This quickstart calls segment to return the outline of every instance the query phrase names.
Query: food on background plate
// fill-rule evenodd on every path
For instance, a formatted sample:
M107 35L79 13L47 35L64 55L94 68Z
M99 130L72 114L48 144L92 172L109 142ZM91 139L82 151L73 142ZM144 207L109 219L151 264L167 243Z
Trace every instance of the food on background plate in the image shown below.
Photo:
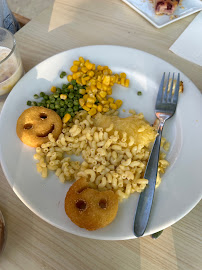
M155 10L156 15L162 15L160 14L168 15L172 15L178 6L180 1L181 0L154 0L154 4Z
M84 228L88 230L96 230L104 227L108 225L115 219L118 209L118 196L114 192L110 190L104 191L100 191L90 188L89 184L85 178L80 178L71 186L66 195L65 202L65 210L67 215L71 220L74 223L81 228Z
M16 131L18 136L23 143L32 147L35 147L42 146L40 145L49 141L48 136L51 133L54 138L57 139L60 134L62 130L62 122L60 116L52 110L42 107L32 107L27 109L22 113L18 119L16 127Z

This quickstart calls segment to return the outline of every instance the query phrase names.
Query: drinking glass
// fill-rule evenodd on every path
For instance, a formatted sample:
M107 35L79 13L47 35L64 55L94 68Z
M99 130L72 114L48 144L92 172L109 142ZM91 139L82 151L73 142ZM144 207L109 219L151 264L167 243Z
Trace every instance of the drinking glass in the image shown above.
M14 86L23 75L24 71L20 55L17 48L15 37L9 31L5 29L0 27L0 96L6 94L11 91Z

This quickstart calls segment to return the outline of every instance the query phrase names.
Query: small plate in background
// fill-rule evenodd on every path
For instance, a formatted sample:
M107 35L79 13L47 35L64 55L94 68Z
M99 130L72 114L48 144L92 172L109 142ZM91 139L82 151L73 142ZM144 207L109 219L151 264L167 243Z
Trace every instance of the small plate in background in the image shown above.
M202 10L202 1L200 0L182 0L181 3L176 10L173 15L170 16L166 15L157 15L155 14L154 5L151 0L121 0L124 2L141 15L152 24L157 28L161 28L176 21L186 17L199 11Z

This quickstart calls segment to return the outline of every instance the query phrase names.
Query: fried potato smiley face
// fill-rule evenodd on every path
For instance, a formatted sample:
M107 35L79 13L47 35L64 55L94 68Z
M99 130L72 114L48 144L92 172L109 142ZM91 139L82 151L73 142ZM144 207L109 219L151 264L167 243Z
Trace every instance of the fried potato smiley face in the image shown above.
M28 145L32 147L35 147L42 146L40 145L49 141L48 136L49 133L52 133L54 138L57 139L60 134L62 130L62 121L58 114L52 110L42 107L32 107L28 109L27 109L22 113L18 119L16 129L17 134L21 141L27 145Z

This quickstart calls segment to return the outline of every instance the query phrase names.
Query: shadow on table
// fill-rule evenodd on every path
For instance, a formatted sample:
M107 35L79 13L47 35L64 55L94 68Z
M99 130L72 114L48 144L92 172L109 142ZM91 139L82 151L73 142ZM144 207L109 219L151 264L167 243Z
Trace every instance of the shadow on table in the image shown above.
M176 255L176 260L179 270L188 269L197 270L201 269L202 263L202 259L199 255L202 248L201 241L201 231L202 217L201 212L202 200L191 212L182 219L172 226L172 230L173 242Z

